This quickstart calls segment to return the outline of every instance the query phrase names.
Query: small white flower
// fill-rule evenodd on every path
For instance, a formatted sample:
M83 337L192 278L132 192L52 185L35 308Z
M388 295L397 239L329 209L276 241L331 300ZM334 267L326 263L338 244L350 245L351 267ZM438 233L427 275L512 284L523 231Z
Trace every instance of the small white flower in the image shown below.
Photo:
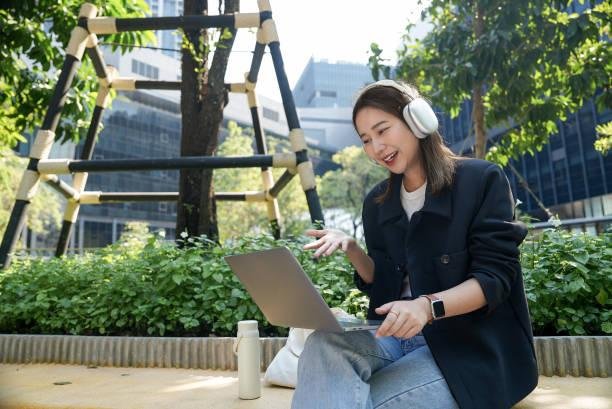
M553 215L548 219L548 223L552 224L555 228L559 227L562 223L558 216L559 215Z
M188 233L185 231L184 231L180 233L180 237L182 238L186 238L188 237Z
M522 204L523 202L519 199L517 197L515 204L515 208Z

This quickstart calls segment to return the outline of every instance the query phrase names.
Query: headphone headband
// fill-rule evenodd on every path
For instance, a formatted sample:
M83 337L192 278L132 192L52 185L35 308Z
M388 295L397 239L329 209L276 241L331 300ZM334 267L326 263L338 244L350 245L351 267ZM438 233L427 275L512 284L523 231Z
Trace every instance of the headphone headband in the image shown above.
M361 89L357 96L356 101L360 99L363 94L369 90L378 87L391 87L397 90L404 95L413 99L403 107L402 112L405 121L416 137L420 139L424 139L438 129L438 120L429 103L419 96L412 97L408 88L404 85L393 80L387 79L383 79L368 85Z
M393 80L387 79L383 79L370 84L361 89L357 95L356 101L366 92L371 89L384 86L386 87L390 87L394 88L403 94L409 96L407 88L403 86L399 83Z

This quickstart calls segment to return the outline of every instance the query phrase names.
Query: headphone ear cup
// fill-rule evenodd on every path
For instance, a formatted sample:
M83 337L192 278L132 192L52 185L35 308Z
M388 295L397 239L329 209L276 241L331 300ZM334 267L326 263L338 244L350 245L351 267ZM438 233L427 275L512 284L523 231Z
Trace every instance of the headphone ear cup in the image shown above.
M434 132L438 129L438 120L433 110L427 101L421 98L416 98L406 105L403 110L403 117L415 136L420 139L423 139Z

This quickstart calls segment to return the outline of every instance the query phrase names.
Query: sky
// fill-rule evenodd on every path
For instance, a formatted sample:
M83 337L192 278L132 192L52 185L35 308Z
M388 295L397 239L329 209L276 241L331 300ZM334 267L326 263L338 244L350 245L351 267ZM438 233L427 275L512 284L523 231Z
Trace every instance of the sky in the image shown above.
M383 57L395 62L397 49L408 22L418 23L421 9L416 0L382 0L376 1L354 0L310 0L306 1L284 0L270 0L274 20L276 24L289 85L293 88L310 58L325 59L331 62L344 61L367 64L370 43L375 42L384 50ZM242 82L245 74L249 69L255 42L255 33L241 28L237 34L226 76L226 82ZM280 101L280 95L270 55L266 53L263 60L257 83L257 93ZM241 0L241 12L257 12L257 0Z

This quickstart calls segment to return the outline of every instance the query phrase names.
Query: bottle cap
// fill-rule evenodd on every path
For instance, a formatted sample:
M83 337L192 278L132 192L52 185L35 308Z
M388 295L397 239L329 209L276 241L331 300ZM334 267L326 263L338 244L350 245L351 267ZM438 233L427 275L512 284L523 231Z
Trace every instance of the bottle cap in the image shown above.
M254 320L245 320L243 321L239 321L238 324L238 336L252 336L253 332L257 334L258 337L258 321Z

